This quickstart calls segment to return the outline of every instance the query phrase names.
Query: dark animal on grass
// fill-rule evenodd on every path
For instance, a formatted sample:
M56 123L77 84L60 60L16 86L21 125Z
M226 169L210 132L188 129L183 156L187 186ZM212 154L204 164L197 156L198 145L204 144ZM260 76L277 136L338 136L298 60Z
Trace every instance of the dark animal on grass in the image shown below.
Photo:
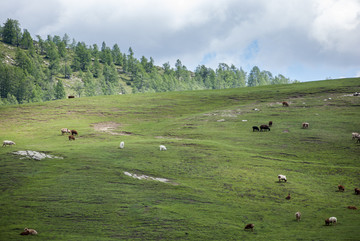
M357 210L357 207L355 206L349 206L347 207L348 209Z
M23 232L19 234L22 235L36 235L37 233L37 231L33 229L31 229L25 228Z
M289 107L289 106L288 102L284 101L282 103L283 106L288 107Z
M261 125L260 127L260 131L267 130L271 131L270 130L270 129L268 125Z
M309 123L305 122L302 123L302 128L305 129L307 129L309 127Z
M245 230L251 229L252 232L254 228L254 224L250 223L252 224L247 224L244 229Z
M68 135L69 141L74 140L75 140L75 137L73 135L69 135L69 137Z
M300 212L296 212L295 215L297 221L300 221L301 219L301 213Z
M259 131L259 128L256 126L251 127L253 128L253 133L255 131Z
M357 143L360 142L360 134L356 133L354 136L355 139L357 139Z
M355 188L354 190L356 195L359 195L360 193L360 189L359 188Z
M272 121L269 121L268 126L271 127L273 123Z
M286 198L284 199L289 200L291 199L290 192Z
M78 135L78 132L75 130L71 130L71 135Z
M70 98L68 99L74 98L76 97L71 95L67 97Z
M344 192L345 188L343 185L338 185L338 189L340 192Z

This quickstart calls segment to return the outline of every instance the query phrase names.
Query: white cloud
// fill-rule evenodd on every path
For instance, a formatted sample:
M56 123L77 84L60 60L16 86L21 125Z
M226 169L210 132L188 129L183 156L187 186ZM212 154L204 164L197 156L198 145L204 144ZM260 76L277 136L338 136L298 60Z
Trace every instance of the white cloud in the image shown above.
M131 46L137 56L153 57L158 66L169 61L172 66L178 58L191 70L203 63L215 69L220 63L234 64L247 70L255 65L275 73L283 73L294 79L301 79L301 73L309 71L309 75L338 76L355 75L360 65L360 13L360 2L356 0L217 0L210 1L204 0L101 0L50 0L45 2L40 0L5 0L0 3L0 19L4 23L7 18L18 19L23 28L28 28L33 35L40 34L45 37L49 34L62 36L66 33L78 41L83 41L90 45L95 43L100 44L105 41L108 46L118 43L123 53Z

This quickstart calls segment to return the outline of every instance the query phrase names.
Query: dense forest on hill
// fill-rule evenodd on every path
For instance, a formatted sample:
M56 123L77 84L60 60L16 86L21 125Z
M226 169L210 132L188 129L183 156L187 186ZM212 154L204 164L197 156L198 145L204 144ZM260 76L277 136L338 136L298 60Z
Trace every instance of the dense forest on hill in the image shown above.
M276 84L287 84L295 82L280 74L275 76L269 71L261 70L255 65L248 74L243 69L220 62L216 71L200 64L193 73L178 59L173 69L168 61L161 66L155 66L153 57L147 58L143 56L139 59L134 56L134 52L130 46L126 54L122 52L116 43L110 48L104 41L100 49L97 44L89 45L83 42L77 42L66 34L62 37L48 35L45 40L38 34L34 40L29 31L20 29L20 24L17 20L7 19L3 26L0 25L0 105L45 101L64 98L68 95L87 96L125 94L143 92L157 92L206 89L221 89Z

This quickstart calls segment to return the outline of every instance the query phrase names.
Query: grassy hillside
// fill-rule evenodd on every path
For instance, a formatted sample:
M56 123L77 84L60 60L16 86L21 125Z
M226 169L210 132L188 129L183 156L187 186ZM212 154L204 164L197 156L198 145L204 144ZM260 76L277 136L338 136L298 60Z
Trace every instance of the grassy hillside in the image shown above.
M25 239L48 240L307 240L358 240L360 220L359 210L348 210L347 205L360 206L360 196L354 194L353 188L360 187L360 144L351 139L351 132L360 132L360 97L350 96L354 92L360 92L360 78L355 78L273 86L207 91L173 92L69 99L35 104L0 107L0 140L12 140L16 142L15 146L0 148L0 240L19 240L21 231L26 227L37 229L39 234L35 237L20 237ZM34 150L65 158L40 160L22 159L13 151ZM168 183L151 180L141 180L127 176L123 172L169 179ZM59 132L64 127L77 130L79 134L75 141L70 141ZM252 125L266 124L270 120L274 122L270 132L252 132ZM324 220L332 215L338 218L337 226L324 226ZM247 223L255 223L254 232L242 230ZM277 174L287 175L287 183L278 183ZM302 212L302 220L297 222L294 215L296 211ZM300 124L305 121L310 123L309 129L302 129ZM337 192L338 184L345 185L345 192ZM161 144L166 145L168 151L158 151ZM119 149L120 140L125 142L125 149ZM290 107L281 107L284 100L290 103ZM289 192L292 197L290 201L285 199Z

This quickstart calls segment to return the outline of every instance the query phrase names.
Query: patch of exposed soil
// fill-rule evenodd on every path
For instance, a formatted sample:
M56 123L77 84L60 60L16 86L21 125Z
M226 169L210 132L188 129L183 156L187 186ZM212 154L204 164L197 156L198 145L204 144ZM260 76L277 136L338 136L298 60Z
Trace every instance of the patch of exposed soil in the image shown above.
M121 131L119 132L115 131L117 128L121 126L121 124L114 122L99 122L101 123L96 123L92 124L92 127L96 130L94 131L104 132L108 133L112 135L129 135L133 134L133 133L125 131Z

